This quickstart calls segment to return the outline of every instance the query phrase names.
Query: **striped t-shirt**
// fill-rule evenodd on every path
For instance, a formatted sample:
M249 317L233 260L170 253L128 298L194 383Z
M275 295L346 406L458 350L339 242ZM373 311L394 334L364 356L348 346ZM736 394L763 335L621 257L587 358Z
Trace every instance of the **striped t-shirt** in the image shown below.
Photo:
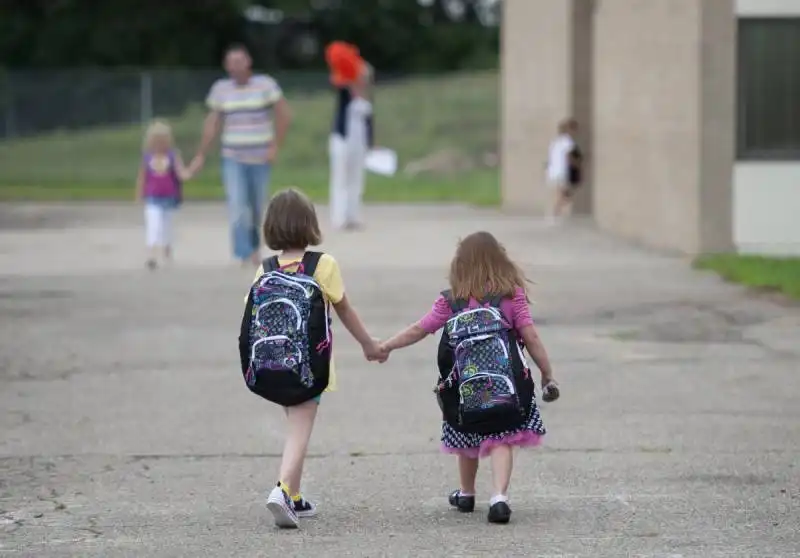
M267 149L274 136L273 113L273 105L282 98L282 91L275 79L264 75L251 76L246 84L240 85L231 79L221 79L216 81L210 89L206 102L210 109L220 112L224 121L222 136L222 155L241 162L262 163L266 161Z

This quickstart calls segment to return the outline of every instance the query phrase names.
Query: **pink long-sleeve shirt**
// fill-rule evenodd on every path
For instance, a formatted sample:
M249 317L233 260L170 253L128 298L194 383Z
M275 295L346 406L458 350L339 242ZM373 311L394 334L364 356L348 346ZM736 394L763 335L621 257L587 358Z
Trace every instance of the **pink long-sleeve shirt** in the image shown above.
M523 328L534 323L530 313L524 289L518 286L513 298L503 299L500 305L501 312L508 323L520 335ZM432 334L442 328L453 315L450 305L444 296L440 295L429 312L419 320L418 324L427 334ZM480 306L479 301L470 298L469 308L476 308Z

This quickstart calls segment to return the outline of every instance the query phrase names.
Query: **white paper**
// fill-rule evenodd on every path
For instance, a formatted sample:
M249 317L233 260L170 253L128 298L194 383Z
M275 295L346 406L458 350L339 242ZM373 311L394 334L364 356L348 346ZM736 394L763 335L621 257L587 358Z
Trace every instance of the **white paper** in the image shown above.
M397 171L398 161L396 151L386 148L376 148L370 150L367 154L365 160L365 168L369 171L376 174L387 176L393 176Z

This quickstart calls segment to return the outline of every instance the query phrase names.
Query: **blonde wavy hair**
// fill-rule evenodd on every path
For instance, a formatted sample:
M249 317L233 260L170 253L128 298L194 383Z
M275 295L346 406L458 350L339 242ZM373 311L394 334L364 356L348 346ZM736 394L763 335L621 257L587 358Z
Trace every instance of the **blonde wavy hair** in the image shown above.
M158 119L151 122L146 130L142 146L144 151L151 151L153 143L158 139L161 138L165 139L172 148L174 142L174 138L172 128L167 121Z

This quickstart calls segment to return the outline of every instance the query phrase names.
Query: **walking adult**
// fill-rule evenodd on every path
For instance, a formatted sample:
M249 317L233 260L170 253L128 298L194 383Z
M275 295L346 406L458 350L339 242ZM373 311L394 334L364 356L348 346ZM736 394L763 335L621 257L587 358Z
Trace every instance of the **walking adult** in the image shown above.
M334 228L352 230L362 227L361 210L365 179L365 161L367 153L374 145L373 110L371 98L372 68L360 55L356 46L337 40L326 47L326 59L331 71L331 82L335 89L336 99L332 129L329 142L330 180L330 201L331 223Z
M224 67L229 77L216 80L209 91L206 102L209 110L204 123L201 142L190 169L196 170L203 166L209 149L221 130L222 177L227 201L233 255L245 265L250 261L254 266L261 263L259 226L268 191L271 170L290 124L291 113L278 82L270 76L252 73L252 60L246 47L237 44L227 48L224 57Z

